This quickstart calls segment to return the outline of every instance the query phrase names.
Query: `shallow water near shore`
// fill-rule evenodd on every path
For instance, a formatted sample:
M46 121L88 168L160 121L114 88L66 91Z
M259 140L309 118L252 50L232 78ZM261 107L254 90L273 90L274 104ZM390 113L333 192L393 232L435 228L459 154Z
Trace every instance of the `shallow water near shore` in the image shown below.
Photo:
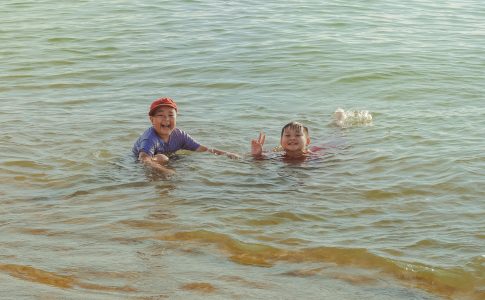
M483 299L485 295L485 143L483 131L485 125L484 88L485 13L480 1L394 1L361 3L304 1L269 2L185 1L29 1L5 0L0 11L0 239L0 299L346 299ZM240 161L201 153L179 152L168 165L177 173L168 178L139 166L130 156L132 143L150 125L146 116L149 104L159 96L170 96L180 105L177 125L205 145L244 155ZM322 155L296 164L279 159L255 160L248 156L250 140L265 130L267 150L277 146L282 125L294 120L308 125L313 145L326 148ZM336 122L334 112L341 107L349 116L346 122Z

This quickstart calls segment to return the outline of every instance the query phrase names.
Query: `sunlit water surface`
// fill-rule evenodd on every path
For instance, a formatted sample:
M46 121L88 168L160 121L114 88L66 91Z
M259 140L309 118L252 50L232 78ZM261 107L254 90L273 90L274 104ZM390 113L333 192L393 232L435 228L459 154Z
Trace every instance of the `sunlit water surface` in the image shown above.
M0 298L5 299L199 299L483 299L485 295L485 154L484 129L485 12L481 1L313 1L34 1L2 0L0 14ZM177 172L171 179L144 169L129 156L133 142L150 125L146 115L149 103L159 96L171 96L179 105L178 126L206 145L244 155L239 161L200 153L180 152L168 165ZM325 154L302 163L287 163L280 159L254 160L248 156L250 140L263 130L267 133L266 149L278 146L280 128L293 119L309 126L313 145L326 147ZM351 119L338 125L333 114L340 107L351 117L368 111L373 120Z

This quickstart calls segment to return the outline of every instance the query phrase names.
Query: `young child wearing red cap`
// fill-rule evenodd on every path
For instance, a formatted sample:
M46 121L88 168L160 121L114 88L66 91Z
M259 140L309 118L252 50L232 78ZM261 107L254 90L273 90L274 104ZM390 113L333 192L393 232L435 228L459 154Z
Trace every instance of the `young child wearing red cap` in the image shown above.
M138 139L135 143L132 150L135 157L146 165L165 172L171 173L172 171L163 166L169 159L166 155L174 153L181 149L199 152L209 152L218 155L226 155L231 158L239 158L238 155L213 148L209 148L200 144L184 131L176 127L176 119L178 110L175 102L169 98L160 98L152 102L148 115L152 126L145 131Z
M315 151L321 150L323 148L316 147L313 149L309 149L310 140L308 128L297 122L290 122L283 127L281 131L280 146L284 153L284 158L292 160L303 159ZM265 140L265 134L261 132L258 138L251 141L251 154L255 157L263 157L263 147Z

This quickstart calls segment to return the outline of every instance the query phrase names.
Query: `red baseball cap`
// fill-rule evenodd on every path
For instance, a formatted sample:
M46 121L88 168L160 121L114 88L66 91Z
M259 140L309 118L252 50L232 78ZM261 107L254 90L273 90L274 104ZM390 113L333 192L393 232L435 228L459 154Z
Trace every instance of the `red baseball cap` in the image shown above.
M167 97L163 97L165 98L160 98L152 102L149 112L149 116L152 116L159 107L163 106L167 106L173 108L177 111L177 106L175 102L171 99Z

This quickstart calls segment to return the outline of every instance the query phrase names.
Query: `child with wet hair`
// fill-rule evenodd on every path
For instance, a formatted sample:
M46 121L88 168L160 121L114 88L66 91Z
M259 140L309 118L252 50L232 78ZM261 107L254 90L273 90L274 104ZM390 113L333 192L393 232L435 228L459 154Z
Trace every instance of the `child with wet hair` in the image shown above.
M306 157L311 152L308 148L309 143L310 145L310 140L308 128L302 124L298 122L290 122L283 127L281 131L280 146L286 158L295 159L301 159ZM263 147L265 140L265 136L264 132L260 132L259 137L251 141L251 154L255 157L263 157Z

